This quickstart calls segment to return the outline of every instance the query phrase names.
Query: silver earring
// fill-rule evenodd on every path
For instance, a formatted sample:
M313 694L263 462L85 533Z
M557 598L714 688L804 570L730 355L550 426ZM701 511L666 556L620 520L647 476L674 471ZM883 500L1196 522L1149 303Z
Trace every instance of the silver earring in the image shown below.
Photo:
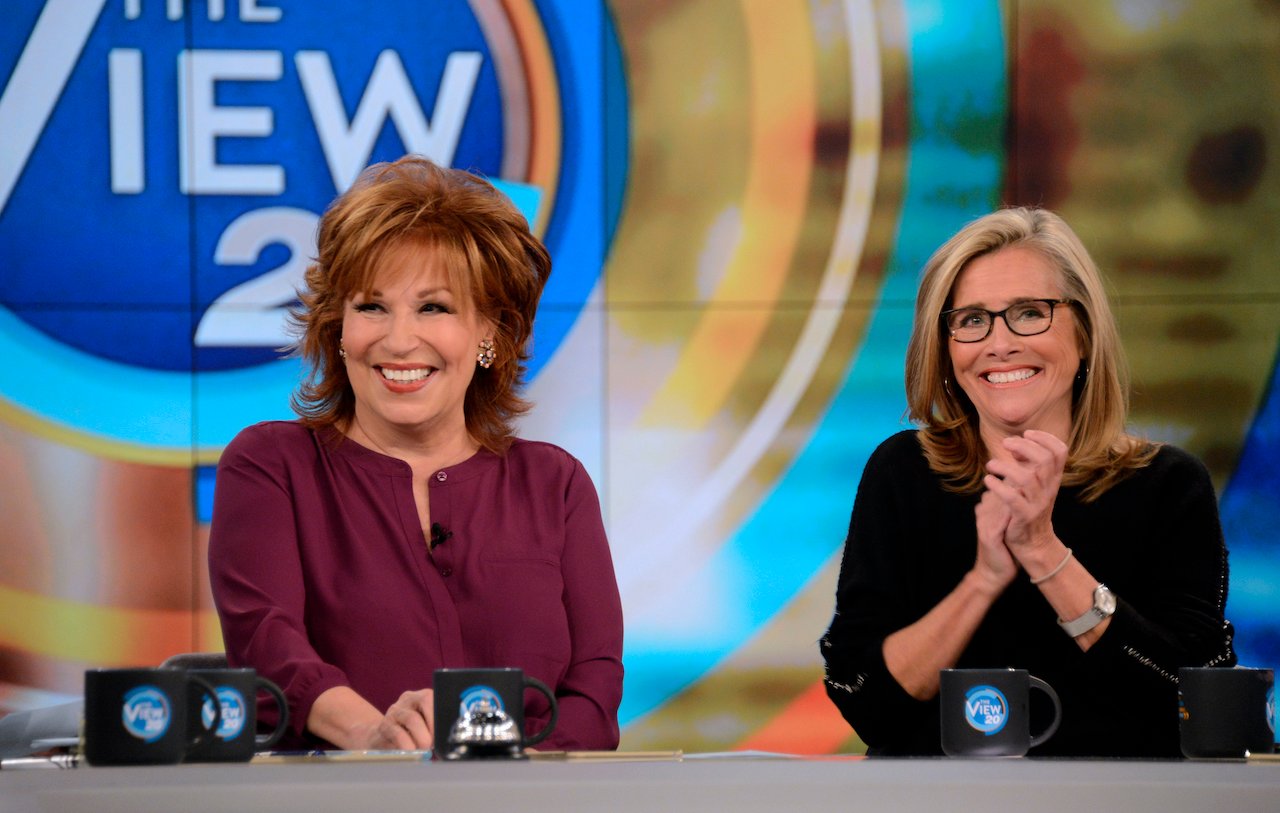
M479 351L477 354L476 359L479 366L485 369L489 369L497 357L494 342L488 338L484 338L479 343Z
M338 352L339 355L344 361L347 357L347 353L342 345L342 341L340 338L340 346Z

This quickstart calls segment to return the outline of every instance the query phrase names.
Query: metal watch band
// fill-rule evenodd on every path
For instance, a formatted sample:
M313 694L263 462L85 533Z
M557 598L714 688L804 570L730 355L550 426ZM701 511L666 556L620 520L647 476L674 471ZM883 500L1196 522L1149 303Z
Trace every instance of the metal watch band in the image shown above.
M1058 620L1060 627L1070 636L1074 638L1092 629L1105 619L1113 614L1115 610L1115 597L1104 584L1099 584L1093 593L1093 606L1082 615L1069 621Z

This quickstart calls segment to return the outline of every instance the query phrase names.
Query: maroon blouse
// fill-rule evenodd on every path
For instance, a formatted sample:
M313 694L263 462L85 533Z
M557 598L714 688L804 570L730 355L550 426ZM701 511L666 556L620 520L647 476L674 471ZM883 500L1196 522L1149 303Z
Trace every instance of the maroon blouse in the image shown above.
M430 553L418 521L409 464L368 449L335 433L311 431L296 422L274 421L246 428L226 447L218 466L209 553L212 588L230 664L250 666L282 687L289 702L294 745L305 741L305 723L316 697L331 687L346 685L383 711L405 691L430 688L436 667L517 667L552 688L560 706L555 732L538 746L549 749L613 749L619 741L617 714L622 692L622 612L596 491L580 462L555 445L517 440L503 457L482 450L462 463L434 473L429 482L431 519L452 534ZM549 706L539 693L526 694L527 730L539 730L549 717Z

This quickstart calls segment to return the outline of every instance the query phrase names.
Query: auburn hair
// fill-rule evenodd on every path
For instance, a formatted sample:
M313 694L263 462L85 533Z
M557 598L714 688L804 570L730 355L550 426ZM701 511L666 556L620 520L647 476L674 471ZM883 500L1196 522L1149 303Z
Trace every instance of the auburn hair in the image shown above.
M355 396L339 353L345 303L357 294L370 295L383 262L390 252L408 245L428 252L443 263L454 292L493 326L496 359L490 368L477 368L463 401L467 431L484 448L502 454L514 438L514 419L532 408L521 396L537 305L552 268L548 251L532 233L522 213L487 180L471 172L441 167L422 157L410 155L393 162L372 165L328 207L319 224L316 261L308 267L298 309L291 316L298 338L294 351L308 362L311 370L292 397L292 406L307 426L346 429L354 415Z

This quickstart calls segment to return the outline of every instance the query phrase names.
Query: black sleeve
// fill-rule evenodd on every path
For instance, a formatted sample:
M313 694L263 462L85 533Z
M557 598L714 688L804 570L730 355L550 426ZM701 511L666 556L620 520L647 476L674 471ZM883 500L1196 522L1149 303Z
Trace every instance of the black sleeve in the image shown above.
M1232 645L1233 627L1223 618L1228 585L1228 563L1215 494L1207 470L1196 457L1173 447L1164 447L1149 468L1136 474L1132 486L1123 482L1116 491L1126 490L1126 508L1142 518L1142 531L1133 542L1140 565L1131 579L1112 586L1117 595L1117 610L1108 629L1087 654L1094 668L1114 669L1136 681L1174 684L1179 666L1232 665L1237 661Z
M914 732L936 730L937 703L914 700L888 672L883 655L884 638L915 621L921 613L907 605L913 579L905 559L911 558L905 540L918 489L900 481L908 456L921 454L913 433L902 433L883 443L869 459L858 487L838 578L834 618L819 644L826 665L825 682L827 694L859 736L869 747L888 752L913 749L902 739Z

